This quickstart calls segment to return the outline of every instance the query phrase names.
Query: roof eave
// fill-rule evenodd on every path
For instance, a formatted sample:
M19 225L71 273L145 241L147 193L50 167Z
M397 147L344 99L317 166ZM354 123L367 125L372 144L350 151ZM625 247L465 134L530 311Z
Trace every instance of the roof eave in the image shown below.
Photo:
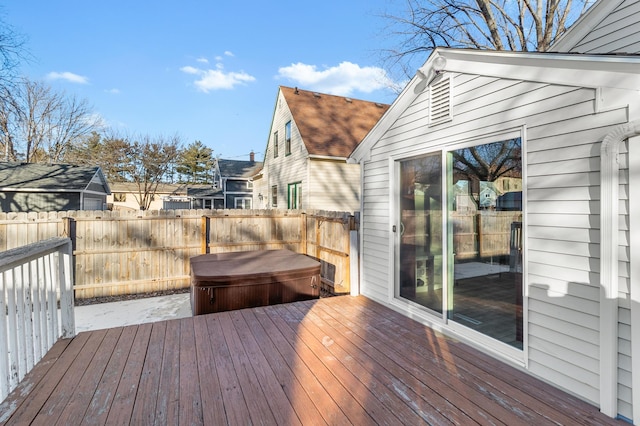
M640 65L640 56L634 55L591 55L585 54L489 51L453 49L442 50L438 49L439 55L445 58L446 62L445 72L455 72L509 79L514 79L580 87L606 87L619 89L636 90L640 85L640 74L637 70ZM420 69L426 75L431 72L431 63ZM476 72L473 67L481 67Z
M321 155L313 154L309 154L309 156L307 156L311 159L326 160L343 161L346 161L348 157L339 156Z
M515 79L561 85L596 88L605 87L637 91L640 86L640 73L636 72L640 64L640 56L608 55L594 55L559 53L538 53L440 48L436 48L416 74L408 83L389 109L355 149L349 157L358 163L366 159L370 150L376 142L411 103L426 87L431 79L435 76L434 61L441 56L447 62L441 72L452 72L481 75L509 79ZM474 66L482 66L477 72L472 71Z

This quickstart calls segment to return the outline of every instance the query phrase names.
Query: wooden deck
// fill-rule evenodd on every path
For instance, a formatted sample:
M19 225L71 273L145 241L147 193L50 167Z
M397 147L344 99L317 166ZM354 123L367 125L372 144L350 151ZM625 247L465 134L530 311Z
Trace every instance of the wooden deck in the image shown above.
M304 424L362 425L371 424L454 424L513 425L576 424L585 425L624 424L601 415L596 408L452 339L448 339L415 322L365 298L344 296L305 302L205 315L196 317L78 334L75 338L59 341L0 407L0 421L12 424L74 425L79 424L193 425Z

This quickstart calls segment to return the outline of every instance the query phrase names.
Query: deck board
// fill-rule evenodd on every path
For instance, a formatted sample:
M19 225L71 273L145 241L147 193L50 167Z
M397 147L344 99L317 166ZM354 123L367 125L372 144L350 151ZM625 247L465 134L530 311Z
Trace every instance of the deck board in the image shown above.
M490 389L486 386L484 381L475 380L471 372L465 369L463 364L452 362L450 350L447 346L448 341L444 339L432 340L438 343L433 353L438 353L437 357L423 351L423 340L412 334L404 327L392 321L378 323L378 328L370 328L364 331L369 335L374 336L390 350L400 352L399 356L403 361L398 361L426 384L431 385L436 381L440 382L438 387L434 391L445 392L449 401L463 401L465 406L461 406L469 416L475 419L483 419L491 423L498 420L508 424L540 424L538 416L532 411L521 412L513 408L517 405L510 405L510 401L496 400ZM343 308L354 315L363 315L362 311L354 310L349 306Z
M163 348L161 370L153 373L160 376L160 380L158 390L153 424L177 424L179 419L179 413L177 405L179 400L179 373L180 369L179 354L180 321L167 321L166 326L164 345Z
M205 425L217 425L227 423L221 387L215 364L214 350L212 350L207 324L206 316L199 316L194 318L195 348L198 361L198 370L203 379L199 380L203 411L203 421ZM206 374L202 372L206 370Z
M161 375L157 373L161 370L167 324L164 321L154 326L151 333L147 353L142 371L138 391L134 403L131 419L133 424L153 424L155 419L155 414Z
M304 302L213 314L189 318L89 332L58 342L0 407L0 419L9 424L217 424L312 424L431 424L435 425L500 424L625 424L602 415L594 407L458 341L444 337L433 330L364 297L343 296Z
M316 420L319 425L323 419L327 424L349 424L346 415L323 386L318 376L310 369L306 365L290 343L268 316L262 311L258 309L241 311L251 328L255 337L261 344L265 355L271 364L276 366L281 381L291 393L290 400L311 400L319 415ZM303 414L299 418L304 419Z

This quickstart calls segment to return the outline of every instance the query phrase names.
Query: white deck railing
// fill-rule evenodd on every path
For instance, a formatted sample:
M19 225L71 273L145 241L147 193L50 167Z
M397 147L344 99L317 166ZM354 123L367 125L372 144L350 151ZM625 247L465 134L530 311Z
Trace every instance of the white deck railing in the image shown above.
M54 344L60 338L69 338L75 335L71 257L72 253L71 240L67 238L54 238L0 253L0 366L0 401L4 399ZM60 317L58 313L58 301L60 308Z

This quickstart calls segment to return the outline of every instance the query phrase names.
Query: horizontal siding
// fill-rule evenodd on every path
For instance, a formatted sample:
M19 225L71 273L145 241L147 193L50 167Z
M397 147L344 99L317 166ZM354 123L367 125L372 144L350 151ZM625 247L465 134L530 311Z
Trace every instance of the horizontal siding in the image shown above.
M389 205L393 203L389 172L389 158L407 158L493 134L526 126L527 134L525 175L527 187L525 206L527 224L526 235L527 276L529 348L529 365L532 372L593 402L598 401L599 353L599 292L600 144L606 134L627 120L626 108L595 112L595 90L460 74L453 78L453 121L429 127L427 93L419 94L414 101L371 149L369 159L364 165L363 218L364 291L386 299L394 271L388 271L391 233ZM629 243L624 216L628 211L626 177L620 182L623 195L621 202L621 251Z
M636 0L628 0L624 2L608 16L579 43L572 50L572 52L589 53L638 53L640 44L640 27L637 22L640 22L640 1Z
M352 212L360 210L360 164L348 164L345 162L322 160L309 160L309 181L307 188L309 200L309 204L306 208L336 211L345 211ZM303 195L305 190L303 186Z

